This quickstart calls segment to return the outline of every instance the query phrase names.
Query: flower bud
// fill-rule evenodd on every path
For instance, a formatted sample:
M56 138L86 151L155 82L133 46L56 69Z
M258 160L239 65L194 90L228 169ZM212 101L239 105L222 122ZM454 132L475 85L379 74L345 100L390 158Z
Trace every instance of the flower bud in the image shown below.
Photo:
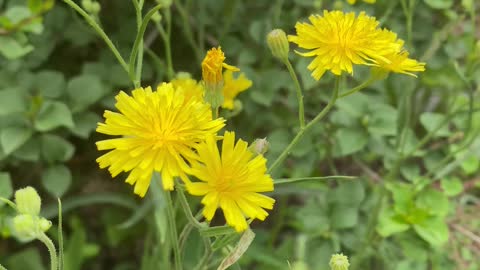
M158 11L154 13L151 18L154 22L159 23L161 21L162 17L160 13L160 11L159 13Z
M32 215L26 214L22 214L14 217L13 222L13 228L16 236L23 239L32 239L36 237L38 230L37 231L38 225L35 219L38 219L38 217Z
M249 150L254 153L258 155L262 155L266 153L267 152L269 147L269 143L266 138L262 138L264 139L255 139L255 141L249 146Z
M91 8L91 13L96 14L98 14L99 13L101 9L101 5L97 2L93 2Z
M341 254L336 254L332 255L329 265L330 265L331 270L348 270L350 263L349 265L348 257L340 253Z
M267 43L273 55L283 61L289 60L288 59L289 49L289 45L286 34L283 30L279 29L273 29L267 36Z
M83 8L84 9L88 12L90 12L92 8L92 4L93 4L92 0L82 0L81 3L81 4Z
M41 199L36 190L30 186L25 188L17 190L15 193L15 201L17 209L20 214L27 214L37 216L39 215L41 206Z

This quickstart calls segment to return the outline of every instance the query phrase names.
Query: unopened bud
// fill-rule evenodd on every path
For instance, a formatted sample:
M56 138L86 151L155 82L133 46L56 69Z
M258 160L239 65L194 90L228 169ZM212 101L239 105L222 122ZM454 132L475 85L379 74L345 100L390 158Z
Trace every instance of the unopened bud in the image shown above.
M285 61L288 59L289 49L289 45L286 34L283 30L279 29L273 29L267 36L267 43L273 55L283 61Z
M336 254L332 255L329 265L330 265L331 270L348 270L350 263L349 265L348 257L340 253L341 254Z
M27 214L22 214L14 217L13 222L13 226L16 236L23 239L31 239L36 237L38 230L37 231L38 225L36 221L39 217Z
M93 4L92 0L82 0L81 3L82 7L88 12L91 12L92 8L92 4Z
M254 153L258 155L262 155L266 153L267 152L269 147L269 143L266 138L262 138L264 139L255 139L255 141L249 146L249 150Z
M151 18L154 22L159 23L161 21L162 17L160 13L160 11L159 13L158 11L154 13Z
M15 193L15 201L17 209L20 214L27 214L37 216L39 215L41 206L41 199L36 190L30 186L25 188L17 190Z
M101 10L101 5L97 2L93 2L91 8L91 13L96 14L98 14Z

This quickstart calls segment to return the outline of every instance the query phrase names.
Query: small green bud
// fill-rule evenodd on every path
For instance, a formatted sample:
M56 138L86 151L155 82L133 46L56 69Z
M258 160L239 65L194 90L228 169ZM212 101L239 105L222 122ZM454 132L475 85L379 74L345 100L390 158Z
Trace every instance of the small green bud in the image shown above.
M258 155L262 155L266 153L267 152L269 147L269 143L266 138L262 138L264 139L255 139L255 141L249 146L249 150L254 153Z
M289 49L289 43L286 34L283 30L279 29L273 29L267 36L267 43L273 55L283 61L285 61L288 59Z
M81 3L82 7L88 12L91 12L93 2L91 1L93 0L82 0Z
M151 18L154 22L159 23L161 21L162 17L160 13L160 11L159 13L158 11L154 13Z
M341 254L336 254L332 255L329 265L330 265L331 270L348 270L350 263L349 265L348 257L340 253Z
M93 2L91 8L91 13L96 14L98 14L101 10L101 5L97 2Z
M15 201L17 209L20 214L27 214L37 216L39 215L41 206L41 199L36 190L29 186L25 188L20 189L15 192Z
M40 230L44 232L48 231L51 227L52 226L52 222L42 217L43 218L40 218L39 222L39 226Z

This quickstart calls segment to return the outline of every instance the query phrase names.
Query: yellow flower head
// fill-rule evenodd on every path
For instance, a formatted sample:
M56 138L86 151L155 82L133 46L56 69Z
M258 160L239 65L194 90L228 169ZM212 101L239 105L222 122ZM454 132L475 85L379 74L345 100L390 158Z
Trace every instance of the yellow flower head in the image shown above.
M310 57L315 56L314 60L309 64L308 69L312 71L312 76L319 81L325 71L330 70L333 74L339 75L344 71L353 74L353 64L371 65L375 65L380 58L386 61L384 56L400 51L401 47L400 43L391 39L397 35L389 34L382 30L378 29L378 21L362 12L356 17L354 13L344 13L341 11L328 11L324 10L323 16L317 15L311 15L309 19L311 23L296 23L297 36L289 35L289 40L300 47L311 51L299 54L303 56Z
M377 1L375 0L363 0L363 2L370 4L373 4ZM355 4L357 0L347 0L347 2L351 5Z
M220 47L216 48L213 48L208 51L201 65L202 67L202 75L204 82L208 85L216 85L222 83L223 79L222 76L222 72L223 68L234 71L238 71L238 68L224 63L225 57L223 52Z
M223 75L224 77L224 83L223 90L224 100L222 108L233 110L234 108L234 100L237 95L241 92L246 90L252 86L252 81L246 78L245 74L241 73L238 78L234 79L232 70L226 70Z
M261 155L255 155L248 149L248 145L245 141L240 140L235 144L235 132L225 132L223 140L222 150L220 155L214 136L210 136L205 142L200 144L197 148L199 162L193 163L191 171L191 174L197 177L202 182L193 182L187 183L187 189L191 195L204 196L201 203L205 205L203 213L207 220L211 220L218 207L222 209L227 223L239 232L243 231L249 227L245 218L264 220L269 214L263 209L273 209L274 199L259 193L273 191L273 181L270 175L266 174L266 159Z
M187 77L188 78L177 78L171 81L171 83L176 91L182 91L185 97L186 102L187 101L193 98L194 100L199 101L203 101L204 91L205 91L203 86L195 80Z
M172 85L163 83L154 93L150 87L134 89L131 97L122 91L116 96L116 107L120 112L104 111L105 123L98 123L97 132L122 137L96 142L98 150L111 150L96 160L102 169L108 167L113 177L122 172L131 172L125 182L135 185L134 192L143 197L148 189L153 171L161 172L164 190L173 190L173 177L180 176L185 182L189 181L185 173L188 169L187 162L191 162L196 157L194 148L208 136L216 134L224 125L224 119L213 120L210 105L193 99L186 100L183 91L175 91Z
M417 77L413 72L421 72L425 71L425 62L419 62L414 59L408 58L409 54L407 51L401 51L401 52L389 55L386 57L390 62L379 61L379 65L378 69L380 69L389 72L401 73L415 77Z

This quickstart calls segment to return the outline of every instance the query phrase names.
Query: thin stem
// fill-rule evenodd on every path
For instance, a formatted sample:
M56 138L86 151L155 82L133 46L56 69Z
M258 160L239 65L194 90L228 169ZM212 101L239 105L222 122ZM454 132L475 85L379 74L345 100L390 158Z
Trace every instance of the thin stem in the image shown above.
M192 213L185 195L182 188L177 185L177 187L176 192L178 196L178 200L179 200L186 217L189 222L190 223L195 227L199 229L204 228L204 227L193 215L193 213Z
M174 75L173 63L172 59L171 42L171 13L170 9L169 9L165 11L166 22L167 26L166 35L166 39L164 39L165 52L166 56L167 66L167 76L169 80L173 79Z
M315 177L310 177L290 178L285 178L275 179L274 181L274 185L277 185L291 183L302 181L317 180L332 180L336 179L343 180L352 180L357 178L359 177L353 176L341 176L333 175L335 176Z
M166 209L168 222L169 224L170 242L172 245L173 250L174 254L175 264L175 270L182 270L182 263L180 250L179 245L178 237L175 218L174 207L171 196L170 191L164 191L164 193L167 205Z
M339 98L342 98L348 96L357 92L367 87L372 84L375 80L374 79L370 77L369 79L352 89L346 92L339 95Z
M304 106L302 90L297 76L293 67L287 57L284 62L289 72L291 77L293 80L295 84L296 93L297 97L298 105L299 108L298 115L300 126L300 128L304 128L305 126Z
M79 13L93 29L97 32L107 45L110 49L122 67L127 73L132 81L134 81L134 77L133 74L129 73L129 69L128 65L118 50L113 43L109 38L107 35L94 19L80 7L75 3L71 0L62 0Z
M284 150L277 159L276 159L268 170L269 173L273 172L277 166L279 166L286 158L290 153L292 149L300 140L303 136L306 131L307 131L323 118L333 107L338 97L339 85L342 76L337 76L335 81L335 85L332 96L329 102L325 108L311 121L303 128L300 129L300 130L294 138L290 143Z
M143 63L144 47L143 43L144 43L143 39L142 39L139 45L136 65L135 76L134 86L136 87L140 87L141 83L141 78ZM137 31L140 31L141 26L143 18L142 17L143 0L132 0L134 7L135 7L137 24Z
M58 268L58 260L56 252L56 249L52 241L51 240L45 233L41 232L38 236L37 239L44 243L48 250L50 255L51 266L51 270L57 270Z
M63 228L62 230L63 223L62 210L62 206L60 198L58 198L58 234L59 252L59 256L58 260L59 264L59 270L63 270L64 266L64 253L63 234Z
M174 3L183 21L182 25L187 39L187 41L191 47L195 55L197 61L200 62L201 60L201 54L195 41L194 38L193 32L188 18L188 14L185 8L180 2L179 0L175 0Z

